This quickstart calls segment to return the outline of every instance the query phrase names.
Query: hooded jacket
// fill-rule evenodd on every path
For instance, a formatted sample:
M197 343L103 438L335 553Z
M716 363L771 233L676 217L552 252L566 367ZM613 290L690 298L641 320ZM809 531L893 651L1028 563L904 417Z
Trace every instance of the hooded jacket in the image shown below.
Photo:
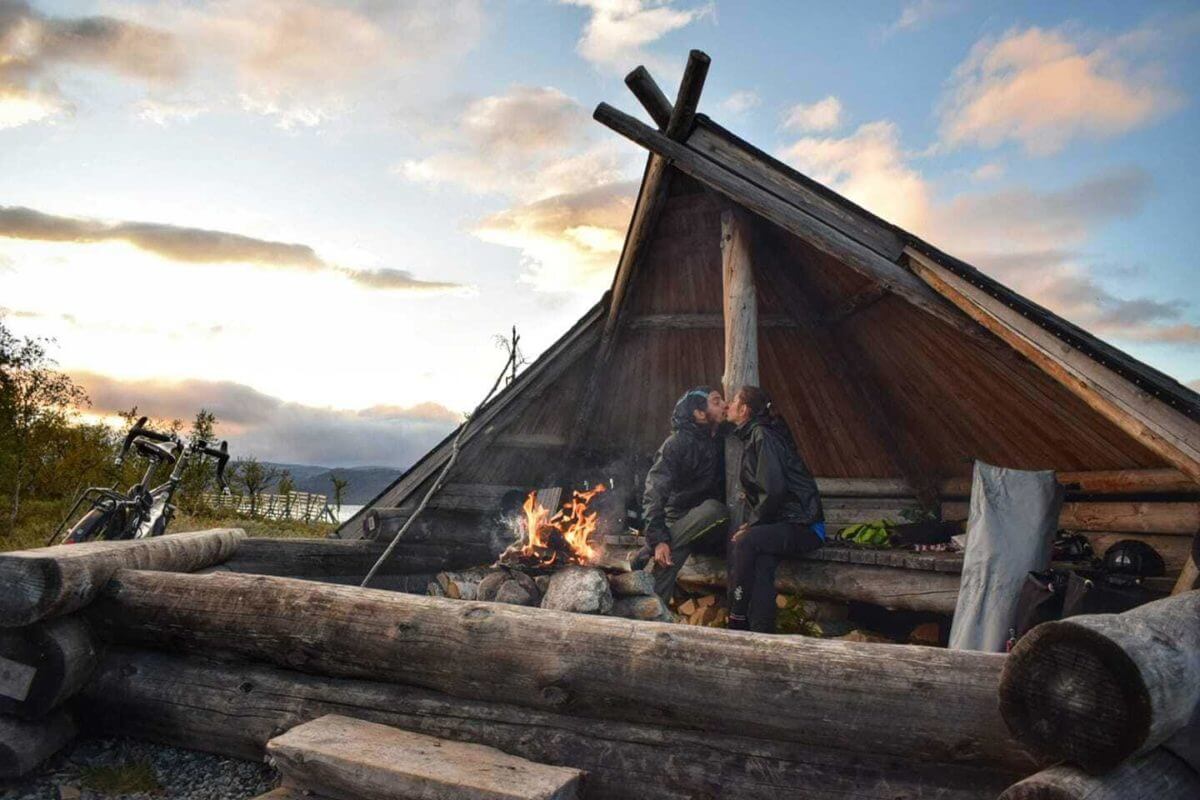
M789 522L810 526L824 521L823 508L815 480L796 448L788 431L761 414L735 430L733 435L738 436L745 443L739 473L739 497L745 504L744 522L750 525Z
M672 432L659 449L647 474L643 498L643 515L647 543L652 547L670 540L669 525L677 521L693 508L710 498L723 499L724 440L694 422L693 411L707 403L707 392L693 390L678 401L671 417Z

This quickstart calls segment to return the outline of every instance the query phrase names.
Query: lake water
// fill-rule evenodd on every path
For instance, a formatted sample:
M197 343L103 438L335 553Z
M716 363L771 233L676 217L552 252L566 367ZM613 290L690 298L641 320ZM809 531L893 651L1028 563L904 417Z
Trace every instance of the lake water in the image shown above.
M344 522L347 520L364 507L363 505L344 505L341 506L340 512L337 516L339 522Z

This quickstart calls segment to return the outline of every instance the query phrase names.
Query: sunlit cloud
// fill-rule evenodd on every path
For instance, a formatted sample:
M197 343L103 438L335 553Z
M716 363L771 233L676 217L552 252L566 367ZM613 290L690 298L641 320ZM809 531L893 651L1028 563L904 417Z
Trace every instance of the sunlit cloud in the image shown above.
M899 16L885 28L883 34L885 38L899 33L912 32L922 29L932 20L951 13L960 8L960 3L944 0L909 0L902 8Z
M836 129L841 123L843 108L839 99L834 96L828 96L822 100L809 104L795 104L784 114L783 129L799 132L822 132Z
M898 127L885 120L862 125L847 137L804 137L784 148L780 157L876 214L919 235L951 253L981 267L1001 281L1094 333L1135 341L1190 345L1200 344L1200 327L1187 320L1191 308L1183 301L1121 296L1106 288L1091 272L1084 248L1089 238L1107 223L1136 215L1143 207L1151 189L1147 174L1137 169L1113 170L1056 191L1013 186L990 192L965 193L939 200L931 183L901 147Z
M381 405L358 410L327 408L286 401L233 381L183 380L123 380L91 372L75 372L71 375L89 393L92 414L116 414L137 407L139 413L162 419L190 420L201 407L215 414L218 420L217 435L229 439L231 452L237 457L252 456L268 461L339 466L371 464L401 468L409 466L461 422L461 415L431 401L405 408Z
M394 269L372 270L355 270L327 263L308 245L265 240L228 232L145 222L107 222L93 219L52 215L27 208L0 206L0 237L22 240L84 244L119 241L172 261L188 263L246 263L268 267L304 271L336 271L369 288L415 291L463 290L460 284L420 280L407 271Z
M628 71L632 65L641 63L653 66L661 63L647 48L673 31L679 30L713 12L715 6L708 4L682 8L670 0L559 0L565 4L588 8L590 15L577 44L577 50L582 57L597 67L620 73Z
M949 145L971 144L993 148L1007 141L1017 141L1029 154L1046 155L1060 151L1072 138L1100 139L1119 135L1144 125L1179 107L1181 97L1167 84L1162 66L1154 60L1162 37L1149 28L1105 39L1069 35L1066 31L1036 28L1014 29L999 38L986 38L974 46L966 60L956 69L941 107L941 137Z
M726 111L732 114L742 114L762 104L762 98L755 90L740 90L734 92L721 101L720 105Z

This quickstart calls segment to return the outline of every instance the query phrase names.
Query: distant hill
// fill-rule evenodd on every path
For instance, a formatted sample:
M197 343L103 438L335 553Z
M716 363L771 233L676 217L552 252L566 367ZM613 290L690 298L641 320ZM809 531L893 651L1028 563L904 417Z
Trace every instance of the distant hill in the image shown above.
M327 495L332 501L333 489L331 477L335 476L348 481L343 497L343 505L362 505L367 503L381 492L401 474L402 470L390 467L376 467L372 466L341 468L332 468L320 466L271 463L272 468L288 470L292 476L296 491ZM274 491L274 486L267 491Z

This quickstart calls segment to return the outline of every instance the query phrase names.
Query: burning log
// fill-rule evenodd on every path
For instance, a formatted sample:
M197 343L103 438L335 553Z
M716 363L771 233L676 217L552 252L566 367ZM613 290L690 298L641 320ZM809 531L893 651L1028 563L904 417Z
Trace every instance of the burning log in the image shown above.
M502 554L498 564L535 569L549 569L593 563L603 553L599 541L592 539L598 528L599 513L589 507L592 500L607 490L604 484L598 484L593 490L585 492L576 491L562 509L553 513L539 501L537 491L530 492L522 508L524 515L522 537ZM552 501L551 505L557 505L557 501Z
M87 605L113 573L123 568L185 572L204 568L226 560L234 553L245 534L240 529L214 529L138 540L90 542L11 552L0 554L0 627L22 627L49 617L66 614Z
M780 563L776 575L776 590L782 593L842 602L855 601L871 603L891 609L933 612L952 615L956 605L960 578L958 574L812 560L785 560ZM720 558L693 555L679 573L678 585L690 591L701 591L725 587L726 563Z
M1000 795L999 800L1126 800L1130 798L1153 798L1157 800L1193 800L1200 795L1200 776L1183 761L1165 750L1157 749L1143 756L1117 764L1112 771L1100 776L1093 776L1067 765L1057 765L1037 773L1013 785Z
M65 710L59 710L38 720L26 721L12 717L0 716L0 779L13 778L26 774L61 749L75 737L76 729L74 722Z
M118 648L108 651L81 699L81 708L100 733L138 738L255 761L262 760L266 741L299 724L333 712L438 737L487 745L535 761L587 770L584 797L623 800L678 800L682 797L734 796L746 800L777 800L783 787L809 787L827 800L888 800L925 797L934 786L939 800L980 800L994 797L1022 774L961 765L924 763L882 754L853 754L821 747L641 724L605 721L520 707L512 704L463 699L410 686L310 675L260 664L211 662L200 658Z
M1066 760L1091 772L1100 772L1134 755L1151 750L1188 725L1200 706L1200 590L1161 599L1121 614L1082 615L1039 625L1017 643L1005 667L999 687L1001 714L1014 735L1048 760Z
M13 714L25 719L42 717L77 692L89 676L97 660L96 647L85 620L69 615L22 629L0 630L0 662L6 660L33 673L22 689L11 691L6 685L0 693L0 713Z
M308 583L288 579L231 574L192 575L122 571L88 613L101 633L118 642L248 657L324 675L394 681L475 699L498 700L537 709L814 744L861 753L884 753L926 760L988 764L1023 770L1035 763L1005 732L994 697L1004 656L901 645L888 648L649 623L632 625L623 620Z

